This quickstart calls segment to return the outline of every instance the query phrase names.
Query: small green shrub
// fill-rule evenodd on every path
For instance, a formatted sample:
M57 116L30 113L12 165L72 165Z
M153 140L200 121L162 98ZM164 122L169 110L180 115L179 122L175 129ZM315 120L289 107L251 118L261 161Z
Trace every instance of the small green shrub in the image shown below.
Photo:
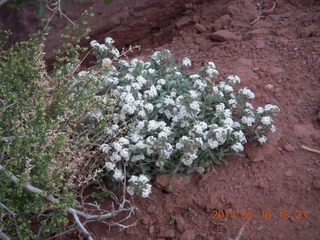
M47 32L43 31L30 37L28 41L18 43L6 50L0 50L0 145L0 163L6 171L12 173L20 179L19 184L13 184L4 171L0 171L0 201L5 207L16 214L14 218L4 207L0 207L0 228L13 239L18 239L19 234L23 239L46 239L54 233L60 232L68 223L66 209L75 205L75 196L71 191L73 185L67 184L70 178L76 178L70 168L70 161L75 153L79 152L81 144L88 141L88 136L94 133L95 128L99 127L95 122L88 118L87 114L95 102L94 97L101 83L95 78L88 77L79 81L75 76L80 64L79 55L84 49L78 45L81 38L88 32L82 27L74 25L63 36L64 41L63 46L58 53L53 72L48 73L43 57L44 40ZM45 191L45 195L39 195L26 191L20 187L25 184L29 184ZM60 203L50 203L43 198L50 195L59 197ZM73 34L78 29L78 36Z

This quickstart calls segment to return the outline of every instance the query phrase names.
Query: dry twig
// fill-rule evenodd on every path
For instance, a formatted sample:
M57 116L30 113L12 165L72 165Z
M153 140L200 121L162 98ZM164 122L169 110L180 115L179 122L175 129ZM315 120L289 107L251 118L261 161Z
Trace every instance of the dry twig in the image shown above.
M251 25L253 25L260 20L263 16L272 13L275 8L277 4L276 5L276 1L273 1L273 7L272 5L271 9L265 10L263 12L262 8L263 10L263 1L261 1L261 2L257 4L259 8L259 12L260 12L259 16L251 22Z
M307 146L305 145L301 145L301 148L308 151L315 153L320 154L320 150L315 149Z
M74 217L75 223L81 232L85 235L88 240L93 240L91 235L85 227L85 224L89 222L98 221L106 224L110 227L111 226L118 226L122 228L122 229L130 227L136 225L136 223L129 225L124 225L119 223L115 223L111 221L109 222L105 221L106 219L110 219L115 216L116 216L120 213L125 212L129 212L128 216L124 220L128 219L131 215L137 208L131 205L129 200L125 199L125 187L124 188L124 194L123 199L118 208L119 209L115 209L113 205L112 211L106 211L102 214L91 214L71 208L66 209L68 213ZM35 194L42 194L46 195L46 192L38 188L28 184L26 184L21 187L24 189ZM2 165L0 165L0 171L3 171L5 175L11 179L11 181L17 184L21 181L11 173L6 171ZM47 195L45 198L52 203L58 203L61 201L52 195ZM80 222L79 216L85 219L84 223ZM126 204L130 204L130 207L125 207ZM125 186L125 182L124 185Z

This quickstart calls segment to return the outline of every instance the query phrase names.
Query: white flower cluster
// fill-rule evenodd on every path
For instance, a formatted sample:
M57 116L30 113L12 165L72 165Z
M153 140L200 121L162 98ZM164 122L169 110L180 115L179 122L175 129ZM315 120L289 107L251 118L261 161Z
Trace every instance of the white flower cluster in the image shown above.
M170 173L174 171L195 170L203 169L211 162L221 163L225 153L237 153L243 151L248 137L252 136L262 143L266 142L265 132L276 130L273 124L273 115L279 111L278 107L271 105L258 108L256 112L253 106L245 101L255 98L254 93L247 88L236 91L234 85L240 83L240 78L236 76L229 76L226 82L214 83L214 80L219 74L214 63L210 62L197 73L191 74L180 71L181 67L176 64L169 50L165 50L161 52L155 52L149 62L144 62L134 58L129 62L119 59L117 68L112 68L108 73L103 75L105 82L103 87L108 90L107 95L111 98L112 106L114 110L110 118L114 122L104 132L112 137L122 126L126 126L121 137L117 137L115 140L101 144L100 149L106 156L106 168L118 182L124 179L122 170L125 165L128 173L131 177L129 181L130 185L127 190L131 194L138 194L147 198L151 192L151 186L148 178L144 175L130 175L130 169L134 169L134 173L146 173L151 176L157 173ZM183 67L191 66L191 59L185 58L182 62ZM105 40L109 50L112 51L112 42L109 38ZM102 48L97 43L93 42L94 48ZM109 60L105 60L105 64L111 64Z
M130 195L134 195L135 194L140 195L144 198L148 198L151 193L152 188L151 184L147 183L151 180L148 177L142 174L139 176L132 175L129 180L129 186L127 187L127 191Z
M95 40L91 41L90 44L93 49L95 54L102 59L105 58L116 58L120 57L120 53L118 49L113 46L114 41L112 38L108 37L106 38L105 39L105 44L101 44L99 43Z

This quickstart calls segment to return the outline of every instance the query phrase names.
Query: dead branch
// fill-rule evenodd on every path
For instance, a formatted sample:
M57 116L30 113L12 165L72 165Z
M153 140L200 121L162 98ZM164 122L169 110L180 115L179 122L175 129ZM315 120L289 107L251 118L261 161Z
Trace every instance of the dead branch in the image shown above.
M8 0L0 0L0 6L6 3Z
M1 228L0 229L0 239L5 240L10 240L10 238L4 233L3 232Z
M259 12L260 12L259 16L251 22L251 25L253 25L260 20L263 16L271 14L274 10L277 4L276 1L273 1L273 7L272 5L271 9L266 10L262 10L263 8L263 2L258 4L259 8Z
M315 149L307 146L305 145L301 145L301 148L307 151L315 153L320 154L320 150Z
M240 240L241 236L242 236L246 226L248 223L249 222L245 222L240 229L236 237L232 239L233 238L228 238L228 240Z
M126 208L124 204L131 202L125 198L125 186L124 189L124 194L123 199L118 209L113 208L111 212L106 213L102 214L90 214L77 210L73 208L68 208L66 211L74 217L75 223L81 232L86 236L88 240L94 240L90 234L84 226L87 221L100 221L109 225L116 225L125 228L132 225L127 226L119 224L108 223L103 220L109 219L117 215L122 212L129 212L128 216L131 216L132 212L138 209L134 205ZM53 203L59 203L60 200L52 195L47 195L46 192L38 188L28 184L26 184L21 187L24 189L35 194L40 194L44 195L47 200ZM0 171L3 171L5 175L11 179L16 185L20 180L10 172L6 171L4 167L0 164ZM86 221L83 223L80 222L79 216L84 218Z
M4 209L10 214L13 219L16 229L17 234L20 240L23 240L23 238L20 231L19 225L17 223L16 218L16 214L5 205L1 202L0 203L0 207Z

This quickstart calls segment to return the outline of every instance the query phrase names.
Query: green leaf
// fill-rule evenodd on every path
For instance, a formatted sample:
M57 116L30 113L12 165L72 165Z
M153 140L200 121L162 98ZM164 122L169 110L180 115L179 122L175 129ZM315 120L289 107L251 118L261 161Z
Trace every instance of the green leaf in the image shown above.
M17 9L19 5L15 2L9 1L11 2L7 2L6 6L10 8L16 8Z
M104 0L105 5L106 4L110 4L113 0Z

